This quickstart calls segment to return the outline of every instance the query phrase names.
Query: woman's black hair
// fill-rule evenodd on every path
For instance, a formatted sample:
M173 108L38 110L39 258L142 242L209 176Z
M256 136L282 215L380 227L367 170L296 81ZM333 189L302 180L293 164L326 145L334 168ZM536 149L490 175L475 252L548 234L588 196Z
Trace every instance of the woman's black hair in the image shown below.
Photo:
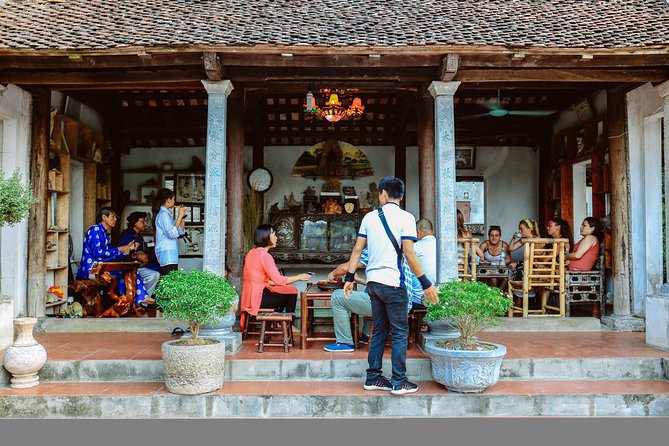
M274 228L268 224L261 224L255 229L254 236L254 245L258 247L267 247L271 245L270 236L272 232L275 232Z
M561 218L557 217L553 217L548 220L553 221L555 224L560 226L560 230L561 238L565 238L569 240L569 244L570 248L573 247L573 239L569 223L565 220Z
M488 230L488 236L490 236L491 231L497 231L500 233L500 237L502 233L501 228L499 225L491 225Z
M152 205L152 220L154 231L154 236L156 229L156 219L162 205L164 205L167 200L175 196L174 192L170 189L166 188L160 188L156 193L155 199Z
M592 235L594 235L598 240L601 244L603 241L604 236L603 231L603 226L600 220L594 217L587 217L583 220L588 222L589 226L594 228Z

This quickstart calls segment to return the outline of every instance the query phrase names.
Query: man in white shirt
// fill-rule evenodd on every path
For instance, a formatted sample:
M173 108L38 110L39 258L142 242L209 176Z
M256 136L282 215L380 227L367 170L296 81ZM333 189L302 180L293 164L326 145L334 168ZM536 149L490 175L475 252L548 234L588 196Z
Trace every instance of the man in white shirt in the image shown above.
M436 239L434 235L433 226L430 220L425 218L421 218L416 222L417 236L418 240L414 245L414 250L423 270L425 274L432 283L436 283Z
M364 247L369 247L369 260L366 267L367 289L371 299L374 328L368 358L367 378L364 385L365 390L388 390L395 395L400 395L416 392L419 386L408 381L406 374L406 356L408 329L408 299L402 264L402 254L424 290L424 299L430 302L437 302L438 292L432 283L424 274L414 250L414 242L418 239L414 218L411 214L401 209L399 204L404 194L404 183L400 179L390 176L382 179L378 186L380 207L377 211L366 214L362 221L356 243L349 260L349 269L345 276L344 294L348 297L353 288L354 274ZM392 376L390 381L382 375L382 360L385 343L391 328L393 333L391 361L392 365Z

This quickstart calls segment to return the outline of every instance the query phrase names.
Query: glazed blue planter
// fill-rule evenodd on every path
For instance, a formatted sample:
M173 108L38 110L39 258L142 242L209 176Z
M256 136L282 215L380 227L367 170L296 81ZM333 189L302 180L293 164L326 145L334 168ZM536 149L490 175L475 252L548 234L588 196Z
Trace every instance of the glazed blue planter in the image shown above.
M449 390L460 393L481 393L487 388L497 383L503 358L506 353L506 349L503 345L485 342L481 343L496 347L491 350L478 351L458 350L437 347L434 342L430 342L425 345L425 352L430 356L433 379L437 382L442 384Z

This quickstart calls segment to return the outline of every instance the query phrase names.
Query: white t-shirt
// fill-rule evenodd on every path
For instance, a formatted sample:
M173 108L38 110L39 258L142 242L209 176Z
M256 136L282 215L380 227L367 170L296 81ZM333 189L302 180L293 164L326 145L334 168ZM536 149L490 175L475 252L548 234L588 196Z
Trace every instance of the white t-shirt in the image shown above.
M365 215L362 221L358 235L366 238L369 251L369 261L366 267L366 277L368 282L375 282L390 286L399 287L397 286L407 287L400 279L401 263L399 265L397 253L383 226L376 210ZM417 241L417 234L413 215L403 210L395 202L387 202L383 209L388 225L400 248L402 247L402 240ZM401 278L404 279L404 273Z
M414 250L422 268L424 273L433 284L436 283L436 262L437 258L436 251L436 238L432 235L428 235L414 243Z

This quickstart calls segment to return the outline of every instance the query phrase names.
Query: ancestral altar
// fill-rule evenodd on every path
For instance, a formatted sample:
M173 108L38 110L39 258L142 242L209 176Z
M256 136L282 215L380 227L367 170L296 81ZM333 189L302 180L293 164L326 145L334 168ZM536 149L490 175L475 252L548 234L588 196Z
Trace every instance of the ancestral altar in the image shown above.
M327 264L338 263L348 260L356 239L361 216L357 213L347 214L305 214L301 209L276 211L270 214L269 218L276 231L278 239L276 248L270 251L277 262L290 263L323 263Z

